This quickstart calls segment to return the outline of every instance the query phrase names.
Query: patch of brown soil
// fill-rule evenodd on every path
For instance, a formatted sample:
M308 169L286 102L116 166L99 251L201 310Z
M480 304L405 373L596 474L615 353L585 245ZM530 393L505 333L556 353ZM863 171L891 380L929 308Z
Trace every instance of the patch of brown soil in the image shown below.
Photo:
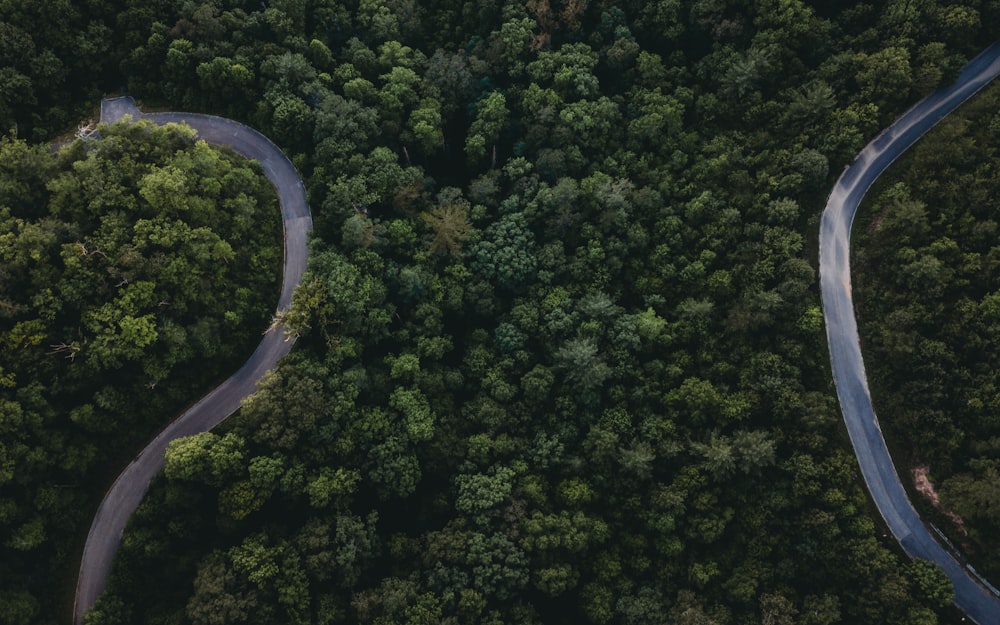
M936 508L940 507L939 497L933 484L929 478L929 467L925 465L921 465L912 469L912 473L916 490L931 502L932 506ZM969 535L964 524L964 520L954 512L945 510L941 513L948 517L963 536Z

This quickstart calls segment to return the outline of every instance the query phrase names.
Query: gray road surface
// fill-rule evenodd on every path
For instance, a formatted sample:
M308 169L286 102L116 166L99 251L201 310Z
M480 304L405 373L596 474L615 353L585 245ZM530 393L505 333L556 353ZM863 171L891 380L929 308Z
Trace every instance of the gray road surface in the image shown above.
M260 377L291 349L293 340L286 340L280 328L267 332L250 358L240 369L167 426L121 473L105 496L92 523L86 542L77 584L73 621L78 625L106 586L113 558L128 520L144 496L151 480L164 466L164 453L169 442L179 437L210 430L238 409L242 399L253 393ZM303 183L292 164L274 144L260 133L235 121L207 115L180 113L141 114L131 98L117 98L102 101L101 122L112 123L129 114L134 119L149 119L157 123L184 122L198 131L199 137L212 144L230 147L243 156L260 162L267 177L278 192L284 231L284 264L282 285L277 310L289 308L293 291L307 266L307 236L312 226Z
M861 200L876 178L897 158L933 126L1000 73L1000 44L994 44L969 63L953 86L934 93L914 106L864 148L851 166L844 171L833 190L822 217L820 232L820 273L822 300L834 378L843 414L864 479L875 503L892 533L908 555L937 562L953 582L956 591L955 604L979 625L1000 625L1000 597L941 545L921 520L908 499L893 465L874 411L867 383L852 300L849 253L850 228Z

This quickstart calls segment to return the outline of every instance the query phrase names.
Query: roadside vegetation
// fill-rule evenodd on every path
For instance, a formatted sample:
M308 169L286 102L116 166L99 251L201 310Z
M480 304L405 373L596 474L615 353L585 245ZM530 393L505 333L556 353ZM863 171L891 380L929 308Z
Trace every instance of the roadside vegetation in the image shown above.
M31 618L46 615L46 597L63 597L78 565L78 552L99 499L132 454L179 410L246 359L270 321L280 280L281 230L276 196L257 165L197 142L190 127L160 127L148 123L100 127L100 139L79 140L54 153L48 145L29 146L22 140L0 139L0 529L0 623L29 623Z
M995 556L1000 545L1000 492L997 487L1000 464L1000 292L1000 247L997 243L1000 172L996 164L1000 144L1000 90L994 85L947 119L915 146L911 154L884 175L879 192L863 207L857 228L855 290L866 357L878 364L869 368L879 415L903 456L901 470L925 469L940 493L939 511L956 515L939 523L975 562L977 568L996 579L1000 572Z
M87 3L35 30L38 1L0 10L2 42L31 42L52 64L23 64L12 43L0 45L0 68L34 89L0 92L0 122L37 141L56 135L78 119L71 102L123 87L149 105L227 115L259 128L287 151L306 179L315 226L311 265L286 324L301 340L240 413L217 431L179 440L167 452L167 466L127 530L109 589L90 616L88 625L276 623L414 625L420 623L926 625L953 621L949 583L933 565L910 562L884 534L863 489L832 389L815 272L817 218L837 173L869 139L921 95L947 81L999 31L1000 6L993 2L888 2L545 0L517 1L303 0L184 2ZM52 586L18 573L35 555L10 548L0 560L0 609L0 623L51 623L64 615L44 594ZM75 58L65 37L94 44L101 53ZM81 509L69 524L81 532L91 511ZM71 543L43 540L34 549L63 549ZM22 492L15 505L38 505Z

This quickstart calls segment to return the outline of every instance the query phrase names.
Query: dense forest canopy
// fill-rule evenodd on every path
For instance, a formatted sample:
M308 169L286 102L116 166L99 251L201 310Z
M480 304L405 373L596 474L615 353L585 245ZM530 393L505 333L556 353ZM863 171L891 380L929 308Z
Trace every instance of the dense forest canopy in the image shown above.
M235 116L268 134L290 154L306 178L316 226L310 271L286 320L301 341L239 414L218 431L177 441L168 452L166 469L126 533L109 590L90 615L88 625L136 623L451 623L928 624L954 621L948 582L932 564L908 561L883 533L861 486L831 387L815 274L816 218L835 175L870 137L921 95L950 78L1000 27L1000 3L990 1L805 2L801 0L555 0L503 1L348 0L39 2L0 0L0 126L39 142L72 128L102 92L125 89L151 106ZM0 565L0 623L55 623L69 612L51 598L87 519L83 511L66 521L67 533L34 546L63 554L26 576L37 555L8 546ZM12 171L12 187L59 188L52 165ZM21 491L10 501L45 518L44 499ZM8 141L6 149L42 156L43 150ZM16 475L47 485L29 466Z

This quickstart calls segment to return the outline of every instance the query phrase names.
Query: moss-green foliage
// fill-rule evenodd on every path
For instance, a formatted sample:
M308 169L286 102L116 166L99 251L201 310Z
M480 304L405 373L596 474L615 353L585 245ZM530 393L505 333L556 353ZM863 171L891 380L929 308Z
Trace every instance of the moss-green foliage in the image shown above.
M0 611L21 623L49 621L52 603L39 599L66 592L62 585L75 567L72 551L105 487L106 475L119 469L127 453L161 427L166 419L245 356L269 320L280 275L280 226L275 195L257 166L209 147L184 126L158 127L148 123L100 127L101 138L75 142L55 153L46 145L31 147L18 140L0 139L0 431L0 583L3 599L20 605Z

